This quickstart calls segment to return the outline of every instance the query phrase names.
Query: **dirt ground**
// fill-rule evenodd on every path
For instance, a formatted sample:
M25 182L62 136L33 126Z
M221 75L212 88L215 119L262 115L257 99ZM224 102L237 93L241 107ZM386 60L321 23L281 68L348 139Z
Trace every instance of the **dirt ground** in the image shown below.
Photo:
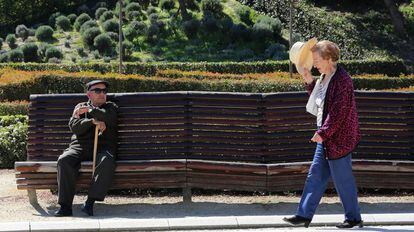
M201 193L196 191L193 195L192 203L186 204L182 202L182 198L179 193L151 194L112 194L107 197L104 202L96 204L94 218L169 218L215 216L271 215L289 215L294 213L300 198L298 194L269 195L251 194L231 194L225 192ZM57 208L57 197L49 190L37 190L39 204L34 206L30 205L27 195L27 191L16 189L14 170L0 169L0 222L58 220L91 219L83 214L79 208L86 198L85 194L76 195L73 207L74 217L57 218L52 215ZM414 192L399 192L390 194L360 193L359 199L362 214L373 213L414 213ZM333 194L325 194L316 214L339 214L343 213L339 198Z

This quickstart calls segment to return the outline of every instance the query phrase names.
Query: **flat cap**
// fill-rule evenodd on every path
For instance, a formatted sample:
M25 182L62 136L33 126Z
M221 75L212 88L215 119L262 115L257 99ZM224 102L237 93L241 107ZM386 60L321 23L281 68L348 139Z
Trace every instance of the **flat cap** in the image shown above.
M86 85L87 90L90 90L92 86L96 85L97 84L101 84L101 83L105 85L107 89L109 85L110 84L106 81L102 80L95 80L88 82Z

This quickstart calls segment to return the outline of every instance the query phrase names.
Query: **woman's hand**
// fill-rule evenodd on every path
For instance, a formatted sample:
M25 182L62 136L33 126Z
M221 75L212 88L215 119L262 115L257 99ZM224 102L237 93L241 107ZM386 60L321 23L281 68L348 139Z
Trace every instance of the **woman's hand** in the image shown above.
M302 67L298 67L298 70L305 82L308 84L312 83L314 79L310 71L310 70L307 69Z
M322 136L321 138L320 135L315 132L315 133L311 139L312 142L321 143L323 142Z

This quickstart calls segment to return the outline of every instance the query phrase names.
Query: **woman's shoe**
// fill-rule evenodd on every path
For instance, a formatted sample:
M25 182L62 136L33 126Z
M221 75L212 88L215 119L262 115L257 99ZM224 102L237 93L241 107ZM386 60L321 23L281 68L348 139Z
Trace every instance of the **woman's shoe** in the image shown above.
M337 225L336 227L339 228L352 228L356 226L358 226L360 228L364 227L363 226L363 222L362 220L358 221L354 221L346 220L344 222Z
M308 228L311 221L311 219L310 219L295 215L296 216L288 217L283 218L283 220L291 225L298 226L298 225L302 225L306 228Z

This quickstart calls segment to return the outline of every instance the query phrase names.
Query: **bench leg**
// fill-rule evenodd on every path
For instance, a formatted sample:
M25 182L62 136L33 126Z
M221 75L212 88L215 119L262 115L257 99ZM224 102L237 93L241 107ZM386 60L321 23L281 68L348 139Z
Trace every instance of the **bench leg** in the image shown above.
M183 202L186 203L191 203L192 201L192 195L191 188L189 187L184 187L183 190Z
M36 190L34 189L28 189L27 191L28 193L29 201L31 205L38 205L37 195L36 194Z

